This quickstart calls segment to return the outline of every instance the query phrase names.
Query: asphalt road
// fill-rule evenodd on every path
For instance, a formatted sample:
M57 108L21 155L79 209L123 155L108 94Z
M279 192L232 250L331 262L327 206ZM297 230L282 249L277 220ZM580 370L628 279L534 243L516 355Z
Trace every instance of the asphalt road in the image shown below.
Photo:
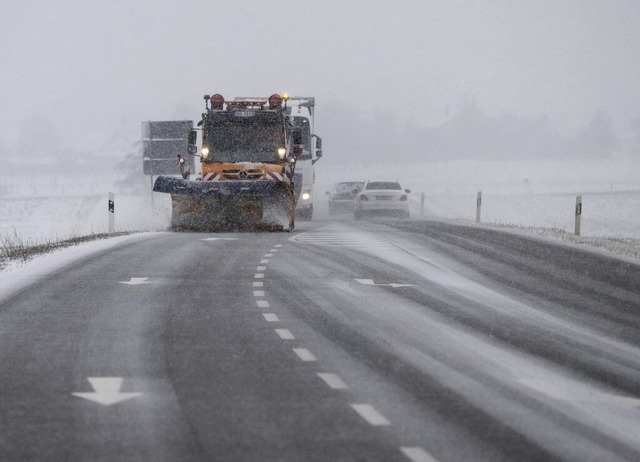
M0 304L0 460L15 461L455 461L546 460L597 461L640 460L640 265L569 247L491 230L429 222L392 222L388 223L317 221L299 224L294 233L163 233L128 242L70 265Z

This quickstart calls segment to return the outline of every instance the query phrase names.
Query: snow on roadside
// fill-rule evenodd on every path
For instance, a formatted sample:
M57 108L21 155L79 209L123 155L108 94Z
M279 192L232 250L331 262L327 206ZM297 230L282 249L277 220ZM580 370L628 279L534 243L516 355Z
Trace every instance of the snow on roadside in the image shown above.
M636 238L612 237L602 237L580 236L556 229L533 227L520 227L494 224L484 226L505 230L514 231L520 234L532 234L538 237L566 242L582 247L586 246L592 249L598 249L604 251L610 255L612 254L623 257L627 257L633 260L633 263L640 264L640 239Z
M19 260L10 261L5 268L0 269L0 302L14 296L26 288L53 273L75 262L114 247L124 242L145 239L155 233L141 233L97 240L55 250L45 254L41 254L27 261Z

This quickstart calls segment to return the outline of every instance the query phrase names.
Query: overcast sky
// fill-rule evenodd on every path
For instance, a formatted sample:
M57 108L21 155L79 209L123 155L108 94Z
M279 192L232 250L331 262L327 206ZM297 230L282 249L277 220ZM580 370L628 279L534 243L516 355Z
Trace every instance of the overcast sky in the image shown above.
M318 116L331 117L332 103L340 101L365 114L388 107L398 120L409 119L419 126L433 123L466 99L473 98L488 113L548 114L564 121L580 123L592 117L596 110L605 110L622 122L640 114L640 0L397 0L393 1L327 0L255 0L147 0L2 0L2 26L0 30L0 146L16 146L21 122L43 115L51 120L62 145L77 148L93 136L102 141L120 129L127 133L139 130L139 121L198 117L203 105L202 94L219 92L228 97L262 95L285 91L292 95L318 97Z

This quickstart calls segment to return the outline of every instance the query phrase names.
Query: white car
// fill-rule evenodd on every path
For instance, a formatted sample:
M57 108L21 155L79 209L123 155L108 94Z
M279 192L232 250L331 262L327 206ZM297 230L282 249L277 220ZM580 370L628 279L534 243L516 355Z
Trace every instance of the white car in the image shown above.
M359 219L366 215L374 215L372 214L398 216L402 218L410 218L408 195L411 191L408 189L403 189L398 182L371 181L367 181L362 190L357 197L354 212L354 219Z

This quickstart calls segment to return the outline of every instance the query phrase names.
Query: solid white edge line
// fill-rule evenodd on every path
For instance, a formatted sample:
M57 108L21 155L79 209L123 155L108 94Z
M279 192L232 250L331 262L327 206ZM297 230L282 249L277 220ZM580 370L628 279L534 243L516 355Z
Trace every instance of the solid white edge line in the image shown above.
M266 321L271 322L279 322L279 319L276 314L272 313L263 313L263 315Z
M319 373L317 374L331 389L348 389L348 386L344 382L338 375L331 373Z
M383 426L390 425L390 422L382 415L372 406L368 404L351 404L351 407L365 420L372 426Z
M439 462L421 447L400 447L401 452L413 462Z
M269 301L263 300L257 300L256 302L258 307L261 308L269 308L270 306L268 302Z
M317 361L317 359L308 349L302 348L293 348L294 353L298 356L301 360L306 362Z
M255 297L263 297L265 296L265 292L262 290L254 290L253 293Z

